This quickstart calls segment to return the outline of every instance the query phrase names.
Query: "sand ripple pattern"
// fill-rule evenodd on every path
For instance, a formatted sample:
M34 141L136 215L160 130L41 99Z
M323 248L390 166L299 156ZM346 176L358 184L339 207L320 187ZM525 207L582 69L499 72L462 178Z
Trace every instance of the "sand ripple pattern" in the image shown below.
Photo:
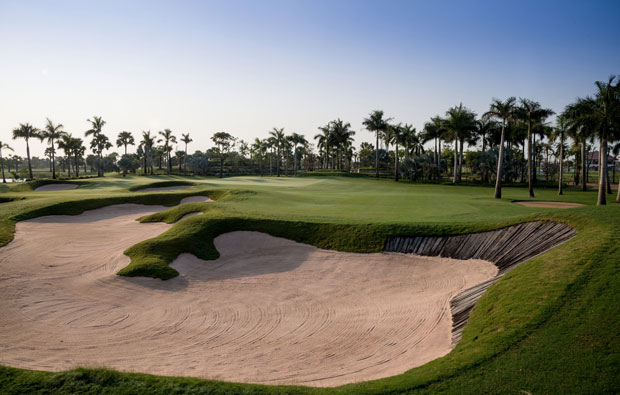
M294 383L315 386L329 386L395 375L448 353L451 348L450 298L462 291L495 276L497 268L487 261L412 256L398 253L356 254L328 251L255 232L231 232L214 240L222 256L217 261L203 261L184 253L172 264L182 275L169 281L115 276L115 272L130 262L121 252L139 241L158 235L170 226L165 224L139 224L135 218L159 210L151 206L121 205L90 211L78 216L50 216L18 223L14 241L0 251L0 364L31 369L62 370L80 366L103 366L120 370L270 384Z

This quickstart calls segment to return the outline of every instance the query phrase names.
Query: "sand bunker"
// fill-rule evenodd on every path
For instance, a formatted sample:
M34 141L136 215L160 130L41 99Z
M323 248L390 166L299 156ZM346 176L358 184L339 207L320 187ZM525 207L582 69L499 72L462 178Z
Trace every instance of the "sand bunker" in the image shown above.
M359 254L328 251L255 232L235 232L221 235L214 241L222 257L215 261L203 261L184 253L172 264L182 275L164 282L156 279L119 277L115 273L130 262L121 252L135 243L163 232L171 226L161 223L137 223L136 218L164 208L126 204L90 211L78 216L49 216L18 223L14 241L0 250L0 365L56 371L81 366L103 366L120 370L272 384L292 383L316 386L329 386L395 375L448 353L451 348L451 316L448 301L461 291L493 277L498 271L492 263L476 260L467 261L391 253Z
M524 206L528 207L549 208L572 208L585 206L583 204L566 202L542 201L517 201L514 203Z
M180 186L160 187L147 188L138 190L137 192L160 192L185 189L192 187L191 185L180 185Z
M77 188L79 186L76 184L49 184L38 187L34 190L38 192L50 191L54 191L69 190Z

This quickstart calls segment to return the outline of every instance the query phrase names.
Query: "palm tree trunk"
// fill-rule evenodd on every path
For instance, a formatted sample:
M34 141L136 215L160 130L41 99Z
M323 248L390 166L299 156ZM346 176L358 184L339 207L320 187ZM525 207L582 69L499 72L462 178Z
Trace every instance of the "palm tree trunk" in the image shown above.
M55 179L56 179L55 165L55 151L54 142L55 141L51 140L52 154L52 178Z
M459 139L455 138L454 143L454 157L453 176L453 184L457 183L458 163L458 140Z
M276 165L276 169L277 177L280 177L280 157L281 153L280 151L280 147L278 144L277 150Z
M31 162L29 146L29 142L27 138L26 140L27 148L27 154L29 173L30 179L33 179L33 176Z
M166 146L167 158L167 166L168 174L170 174L172 169L171 162L170 150L168 146Z
M399 180L399 173L398 169L399 165L399 157L398 148L398 144L396 141L395 146L395 181L398 182Z
M563 135L562 133L560 140L559 162L559 166L558 187L558 195L562 195L563 193L563 153L563 138L564 140Z
M532 158L532 141L531 126L531 122L529 122L528 125L527 140L528 138L528 189L529 197L532 198L534 197L533 182L533 171L532 167L533 163Z
M186 174L187 172L187 158L188 160L187 151L187 142L185 145L185 154L183 160L183 173Z
M438 138L438 149L437 164L439 176L440 180L441 178L442 171L441 164L441 138Z
M0 167L1 167L3 183L6 183L4 168L4 163L2 153L0 147Z
M498 158L498 164L497 169L495 189L494 194L494 198L501 199L501 182L503 166L504 145L505 133L505 119L502 123L502 128L500 142Z
M259 173L261 177L263 176L262 161L262 156L259 151Z
M295 144L294 153L294 175L298 174L297 173L297 147Z
M79 177L79 158L77 154L75 156L75 169L76 177Z
M608 167L605 168L606 176L606 184L607 194L612 194L610 176ZM605 154L606 158L608 157L607 152Z
M459 160L459 169L458 180L460 183L462 176L463 156L463 147L464 143L462 139L460 141Z
M222 152L220 155L220 173L219 178L222 178L223 176L223 172L224 158Z
M379 163L379 155L378 151L379 137L379 133L380 132L376 131L376 143L375 147L376 165L376 178L379 178L379 171L378 167Z
M581 144L581 158L582 180L582 191L586 192L587 188L587 182L586 161L586 143L584 140Z
M597 205L606 205L606 182L607 170L606 172L607 164L607 154L606 156L607 140L605 136L600 139L600 143L599 156L600 154L599 163L599 181L598 196Z

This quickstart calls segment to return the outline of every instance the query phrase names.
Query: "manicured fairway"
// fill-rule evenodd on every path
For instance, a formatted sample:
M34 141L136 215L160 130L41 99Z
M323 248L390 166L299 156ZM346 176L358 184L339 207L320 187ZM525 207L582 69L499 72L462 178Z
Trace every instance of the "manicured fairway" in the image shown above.
M567 243L517 268L489 290L476 306L457 348L446 356L400 375L376 381L324 389L297 387L269 387L120 373L101 370L79 370L56 374L4 368L0 369L0 391L17 392L21 389L68 392L102 391L136 393L210 393L243 392L249 393L324 392L376 393L414 391L446 391L455 393L487 391L530 392L603 392L618 389L620 373L620 330L614 317L620 316L620 305L616 302L620 289L619 259L620 205L595 207L595 192L568 191L559 198L554 190L536 190L536 200L583 203L583 207L564 209L525 207L511 202L526 199L527 189L504 187L502 200L492 199L492 189L484 187L396 183L392 181L341 177L260 178L254 177L219 179L148 177L107 177L103 179L86 180L75 190L40 192L28 191L23 184L4 188L0 212L2 243L6 244L11 238L15 220L51 214L73 214L114 203L176 204L184 196L206 194L215 199L213 203L193 203L147 217L143 221L175 221L190 212L204 211L204 215L189 218L162 235L126 250L133 263L125 269L125 274L170 278L176 274L167 264L180 252L191 252L208 260L218 256L211 242L217 234L237 230L257 230L326 248L364 252L381 251L386 234L451 234L490 229L535 219L566 222L577 229L579 235ZM139 189L157 181L157 187L166 187L166 180L193 182L194 186L186 189L144 194Z

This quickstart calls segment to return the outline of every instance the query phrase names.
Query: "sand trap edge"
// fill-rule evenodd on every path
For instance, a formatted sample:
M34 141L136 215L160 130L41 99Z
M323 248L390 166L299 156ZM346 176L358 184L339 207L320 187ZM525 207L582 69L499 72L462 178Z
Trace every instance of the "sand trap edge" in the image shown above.
M422 236L410 237L392 236L387 238L384 251L396 252L429 256L436 256L467 260L468 259L481 259L490 261L498 267L499 271L497 277L464 291L452 298L450 304L452 315L452 346L454 347L461 340L463 330L475 304L489 287L500 279L509 271L520 264L545 252L571 239L577 234L576 230L567 224L552 222L529 222L492 231L453 236L426 237Z

